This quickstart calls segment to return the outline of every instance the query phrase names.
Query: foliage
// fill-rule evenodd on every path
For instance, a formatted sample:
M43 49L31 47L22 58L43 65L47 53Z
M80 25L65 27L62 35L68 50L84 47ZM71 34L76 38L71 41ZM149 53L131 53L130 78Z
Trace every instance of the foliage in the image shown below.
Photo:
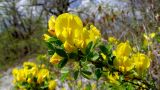
M98 85L93 86L89 83L84 88L82 85L82 81L80 81L78 86L85 89L89 90L97 88L106 89L104 88L117 89L123 89L121 90L127 89L131 90L138 89L155 89L155 87L152 78L150 81L146 81L148 77L152 77L148 74L148 69L150 66L151 58L139 51L134 49L130 44L129 41L123 42L119 42L116 38L112 37L109 41L110 42L103 42L102 39L101 35L99 31L95 26L91 25L83 26L81 19L77 16L73 14L65 13L60 15L56 18L51 17L49 21L49 35L45 34L43 36L49 49L47 53L51 56L50 61L54 68L60 69L59 74L60 72L60 78L59 78L61 82L65 82L67 80L71 80L72 82L72 75L75 80L78 80L80 76L81 77L101 83L101 85L96 84ZM20 76L14 74L17 70L13 70L13 76L14 75L18 77L15 77L18 83ZM36 82L39 83L43 82L44 77L41 81L41 82L37 81L39 80L37 76L36 77ZM41 75L45 75L49 77L49 71L46 72L48 73L40 74ZM71 89L72 88L76 88L70 83L68 83ZM22 78L21 82L22 81L27 79L26 78ZM41 70L36 72L41 73ZM116 43L113 43L113 41L117 41ZM24 70L25 68L25 63L24 65ZM34 66L36 65L32 65L30 66ZM34 77L34 76L34 75L30 75ZM66 78L70 77L70 79ZM52 86L56 87L55 85ZM31 73L33 73L32 70Z
M11 28L9 29L8 30L8 31L0 33L0 38L1 42L0 47L0 66L1 70L6 69L9 67L7 66L12 66L18 63L14 63L16 62L21 62L22 58L33 57L37 52L37 54L39 53L46 52L43 50L47 47L45 47L45 43L41 40L41 36L39 36L43 33L42 31L44 30L40 31L35 31L35 34L30 35L28 38L24 39L20 38L16 38L13 36L12 35L15 30L13 29L15 28ZM41 29L43 28L41 27L40 27ZM36 49L39 48L39 50Z

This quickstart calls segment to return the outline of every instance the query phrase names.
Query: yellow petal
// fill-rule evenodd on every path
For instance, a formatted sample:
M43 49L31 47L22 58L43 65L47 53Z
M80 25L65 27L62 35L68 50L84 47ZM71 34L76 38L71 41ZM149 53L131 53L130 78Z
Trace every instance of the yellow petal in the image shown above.
M93 25L91 25L90 28L89 32L89 36L92 42L93 41L94 42L101 37L101 34L99 30Z
M77 16L73 14L65 13L60 15L59 15L56 20L55 27L56 36L63 42L65 42L65 40L71 39L71 42L75 37L75 31L79 31L79 32L83 29L83 25L81 19Z
M55 30L55 26L56 18L53 16L51 16L48 22L49 31L50 30Z
M109 43L116 44L118 43L118 40L114 37L109 37L108 40Z
M49 80L49 85L48 86L49 90L55 90L56 86L57 86L57 82L55 80L51 80L50 82Z
M105 54L103 53L101 53L102 58L105 60L107 60L107 58Z
M65 41L64 46L65 50L70 53L74 51L76 48L76 47L72 45L67 41Z
M46 34L43 34L43 38L46 42L50 37L50 36Z
M55 36L56 35L55 30L51 29L48 29L48 31L50 34L51 35Z
M136 53L138 54L135 54L132 56L132 60L133 59L135 63L135 67L138 72L141 73L148 68L149 68L150 64L150 60L149 57L144 54L140 53Z
M116 72L109 74L108 72L108 77L106 78L108 78L110 83L117 84L119 84L118 80L119 78L118 72Z
M40 69L40 70L37 75L37 81L39 84L45 81L44 80L44 79L49 77L49 70L47 69Z
M149 40L149 37L145 34L143 34L144 38L147 40Z
M32 79L30 78L28 78L27 81L28 83L32 83Z
M118 69L122 72L126 72L132 70L134 67L134 60L129 58L125 56L120 56L122 57L116 57L116 58L113 63L116 68Z
M130 45L129 42L124 42L126 43L122 43L118 44L118 45L115 51L117 57L122 56L129 56L132 50Z
M57 64L64 58L60 56L56 53L54 53L54 54L50 59L50 63L55 64Z
M151 33L150 35L149 33L150 38L154 38L156 34L155 33Z

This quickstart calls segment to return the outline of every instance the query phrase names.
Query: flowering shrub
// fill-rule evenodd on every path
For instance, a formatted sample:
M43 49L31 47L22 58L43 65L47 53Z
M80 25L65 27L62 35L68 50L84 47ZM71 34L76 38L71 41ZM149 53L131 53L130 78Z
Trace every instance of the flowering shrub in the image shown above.
M97 81L97 85L96 88L104 89L108 88L117 89L121 88L124 89L154 89L154 85L150 77L151 77L148 73L148 69L150 65L151 59L146 55L135 48L131 46L129 41L121 42L114 37L110 37L107 42L102 41L102 36L100 32L94 25L90 24L84 27L80 18L73 14L65 13L60 15L56 19L53 15L49 20L48 25L49 29L48 30L49 33L43 35L45 41L49 49L48 53L50 56L50 62L55 69L57 67L62 69L60 81L61 79L62 83L65 79L66 81L68 77L72 77L70 79L71 81L73 76L74 80L79 80L81 76L90 80ZM51 78L50 71L41 67L39 68L34 64L29 63L29 64L24 63L23 69L13 69L14 82L18 88L24 86L25 89L32 88L39 88L43 87L48 88L52 87L55 88L56 82ZM86 87L90 89L95 89L95 85L92 86L87 84ZM101 84L99 87L98 80ZM65 69L66 67L70 67L69 69ZM74 87L73 84L69 86ZM79 86L83 87L82 85Z
M12 72L14 78L13 83L14 83L16 88L22 90L33 90L46 89L46 88L50 90L51 90L55 89L56 85L56 81L54 80L53 79L51 75L49 70L45 68L45 66L44 65L40 66L38 66L34 63L30 62L24 62L23 64L23 68L17 69L19 68L14 68Z

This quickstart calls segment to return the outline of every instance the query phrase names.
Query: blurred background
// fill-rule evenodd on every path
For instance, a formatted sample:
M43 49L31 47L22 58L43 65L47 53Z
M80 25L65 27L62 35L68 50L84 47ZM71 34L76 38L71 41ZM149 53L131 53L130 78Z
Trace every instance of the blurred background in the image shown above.
M113 36L122 41L129 40L132 45L136 45L137 47L141 47L143 43L143 35L144 33L148 34L153 32L157 34L156 35L153 41L153 46L149 49L153 55L154 59L151 68L154 74L156 79L160 77L160 73L158 71L160 68L159 63L160 65L160 54L159 56L160 42L160 0L0 0L0 77L2 77L1 73L7 71L8 69L16 66L27 60L35 59L39 55L47 53L47 48L42 38L42 35L47 32L48 25L47 25L49 17L52 15L57 16L63 13L67 12L76 14L81 17L84 23L84 26L88 24L94 24L101 32L105 40L109 38L107 37ZM144 51L147 49L143 49Z

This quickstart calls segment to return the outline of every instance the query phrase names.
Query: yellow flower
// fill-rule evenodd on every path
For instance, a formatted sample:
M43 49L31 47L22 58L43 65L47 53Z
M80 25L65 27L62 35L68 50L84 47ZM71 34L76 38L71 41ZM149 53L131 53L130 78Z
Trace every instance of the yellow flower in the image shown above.
M45 78L48 78L49 76L49 70L47 69L40 69L40 70L37 75L37 83L39 83L39 84L43 82Z
M64 46L65 50L70 53L74 51L76 48L73 44L72 46L68 41L65 41Z
M147 40L149 40L155 37L156 34L154 33L152 33L148 35L147 34L143 34L144 38Z
M129 42L124 42L126 43L122 43L118 44L118 45L114 53L116 57L127 56L129 56L132 50L130 45Z
M95 42L95 41L101 37L100 29L99 31L94 25L90 25L89 36L91 41Z
M45 68L46 67L44 63L43 65L42 63L41 68Z
M76 47L80 48L82 51L85 47L86 49L86 45L87 46L90 41L91 43L91 41L95 43L97 39L99 39L101 37L101 33L100 32L95 26L91 25L89 26L89 30L87 26L83 28L84 29L80 31L82 32L76 31L75 35L76 33L75 37L76 35L75 42Z
M31 75L34 76L36 75L38 71L38 67L34 67L29 70L27 71L31 73L29 74L33 74Z
M134 65L134 61L131 59L127 57L130 55L130 54L132 50L131 47L128 42L124 42L126 43L122 43L118 44L118 45L115 51L113 51L113 53L116 57L116 58L113 63L116 68L122 72L126 72L131 70L132 68L133 70Z
M118 80L119 78L118 72L115 72L111 74L108 74L108 77L106 78L108 78L110 83L117 84L119 84Z
M55 89L57 85L56 81L55 80L51 80L50 82L49 80L49 87L48 85L49 90L55 90Z
M37 65L35 63L31 62L24 62L23 65L23 67L29 69L33 67L37 67Z
M48 35L46 34L42 34L44 35L42 36L45 41L46 41L50 38L52 38Z
M24 62L23 65L24 68L22 69L26 71L25 72L28 74L26 75L32 75L32 76L36 75L37 71L38 73L38 68L36 64L32 62Z
M143 41L143 45L144 47L148 47L148 46L152 45L152 40L155 36L157 34L154 33L152 33L148 35L147 34L143 34L144 40Z
M37 68L35 63L29 62L24 62L23 65L24 68L20 69L15 69L17 68L13 69L12 73L14 78L13 82L16 83L16 81L19 82L27 81L28 82L27 76L28 77L29 76L34 77L32 76L36 75L38 68Z
M135 47L134 47L131 49L135 52L137 52L139 50Z
M134 68L134 60L131 59L125 56L121 56L123 57L116 57L116 58L113 63L114 63L114 65L119 71L124 72L130 71L130 70Z
M28 90L23 86L19 86L19 90Z
M64 41L69 40L70 42L74 42L74 39L76 36L75 32L78 31L80 33L83 28L83 25L81 19L77 16L73 14L65 13L60 15L59 15L57 19L56 18L55 29L56 35L62 42L66 42Z
M18 70L19 69L15 68L12 70L12 74L15 78L17 76Z
M86 28L85 26L82 31L81 29L81 32L76 32L77 39L76 37L75 42L75 44L77 48L84 49L87 45L89 42L89 34L90 34Z
M13 79L13 83L16 83L17 79L17 77L19 70L16 68L15 67L12 71Z
M156 34L154 33L153 33L149 34L150 39L151 38L154 38Z
M25 69L22 69L18 70L18 72L16 76L16 81L21 82L26 81L27 75L27 71Z
M56 35L55 32L55 26L56 18L53 16L51 16L48 22L48 27L49 27L48 31L51 35L55 36Z
M118 40L114 37L109 37L108 40L108 42L114 44L118 44Z
M149 41L145 39L143 41L143 47L147 48L148 46L152 45L152 41Z
M28 78L27 81L28 83L32 83L32 79L30 78Z
M96 83L92 83L91 85L92 89L90 90L96 90L97 88Z
M57 64L64 58L60 56L56 53L54 53L54 54L50 59L50 63L55 64Z
M135 54L132 56L132 60L133 59L135 63L135 67L138 73L140 73L147 69L147 67L148 69L150 65L150 61L149 56L148 58L145 54L139 53Z

